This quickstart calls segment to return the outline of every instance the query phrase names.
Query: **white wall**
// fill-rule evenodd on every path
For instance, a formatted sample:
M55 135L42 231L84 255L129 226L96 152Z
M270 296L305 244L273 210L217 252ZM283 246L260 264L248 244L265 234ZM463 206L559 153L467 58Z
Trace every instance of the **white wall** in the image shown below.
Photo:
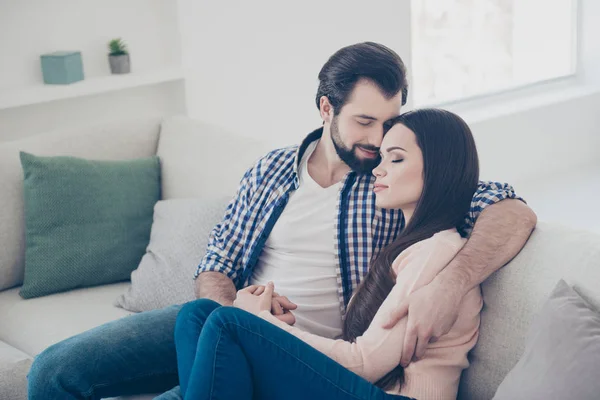
M43 82L40 66L39 56L44 53L62 50L78 50L82 52L85 77L91 77L110 74L107 56L109 40L120 37L130 46L132 64L132 71L140 71L180 64L181 54L179 34L177 27L177 9L171 0L110 0L96 1L62 0L56 1L34 0L21 1L13 0L0 0L0 49L2 53L0 60L0 90L18 86L25 86Z
M82 52L83 66L86 80L110 74L107 56L109 39L120 37L129 45L133 73L142 73L181 66L181 46L176 2L172 0L110 0L96 1L62 0L53 1L39 0L0 0L0 91L17 91L21 89L43 84L39 55L60 50L78 50ZM185 111L183 93L184 89L181 82L173 82L150 87L136 88L93 96L0 110L0 141L21 137L47 129L59 128L68 125L91 124L103 121L154 115L169 115Z
M130 44L134 71L183 64L186 73L185 94L181 82L134 89L102 95L0 111L0 141L67 124L84 124L139 115L172 115L187 110L191 116L223 127L236 133L269 141L273 147L295 143L321 123L314 102L318 72L329 56L342 46L368 40L381 42L396 50L410 68L410 0L375 0L367 6L362 0L283 2L275 0L203 2L192 0L141 0L90 2L63 0L59 2L0 0L0 90L19 85L40 84L39 53L62 49L79 49L83 51L86 76L109 74L105 46L109 38L122 36ZM569 98L534 107L515 105L511 111L472 119L466 107L456 109L472 126L480 152L483 178L519 183L600 161L595 151L600 147L600 95L591 91L588 95ZM598 81L594 68L600 58L600 44L592 35L599 29L600 5L592 0L582 0L582 59L579 67L586 81Z
M397 51L408 65L410 61L410 37L408 33L410 17L408 0L338 1L307 0L294 2L275 0L248 1L240 0L229 0L217 2L201 2L193 0L180 0L180 13L188 111L191 116L222 126L229 130L240 134L268 140L277 146L297 143L311 130L321 125L314 99L318 84L317 76L321 67L336 50L346 45L364 41L378 41Z
M319 70L331 54L344 45L366 40L378 41L396 50L410 67L410 2L406 0L378 0L366 6L363 1L325 2L314 0L293 3L268 0L253 2L234 0L214 3L180 0L180 13L186 75L187 104L190 115L224 127L240 134L268 140L275 146L296 143L310 130L318 126L320 122L314 100ZM600 95L592 94L565 101L555 101L543 106L517 107L510 112L491 117L467 119L473 128L480 154L483 179L517 182L594 162L600 143ZM590 16L600 8L590 3L591 8L585 11L587 27L594 19Z
M470 124L475 137L479 152L482 178L486 179L508 181L516 185L538 177L545 179L556 173L600 161L598 154L600 143L600 92L566 101L513 113Z
M103 94L20 107L0 110L0 142L14 140L39 133L59 129L100 124L111 121L134 119L138 117L158 117L182 114L185 109L183 90L183 81L135 88Z

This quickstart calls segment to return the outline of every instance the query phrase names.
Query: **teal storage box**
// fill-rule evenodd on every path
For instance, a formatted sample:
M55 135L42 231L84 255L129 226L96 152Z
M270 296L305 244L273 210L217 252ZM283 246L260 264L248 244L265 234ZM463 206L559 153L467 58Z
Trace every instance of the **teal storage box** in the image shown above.
M68 84L79 81L84 79L82 60L80 52L59 51L57 52L41 55L41 64L44 82L47 84Z

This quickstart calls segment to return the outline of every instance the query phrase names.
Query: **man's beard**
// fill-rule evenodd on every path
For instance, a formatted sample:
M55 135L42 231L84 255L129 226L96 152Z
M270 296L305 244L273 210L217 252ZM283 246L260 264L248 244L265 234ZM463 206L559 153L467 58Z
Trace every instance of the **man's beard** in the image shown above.
M354 144L351 149L348 149L341 139L338 126L338 117L334 116L330 129L332 141L336 152L342 161L348 165L355 172L363 174L371 174L373 169L379 164L379 157L371 159L361 159L357 156L356 152L359 147L368 151L379 151L379 148L373 146Z

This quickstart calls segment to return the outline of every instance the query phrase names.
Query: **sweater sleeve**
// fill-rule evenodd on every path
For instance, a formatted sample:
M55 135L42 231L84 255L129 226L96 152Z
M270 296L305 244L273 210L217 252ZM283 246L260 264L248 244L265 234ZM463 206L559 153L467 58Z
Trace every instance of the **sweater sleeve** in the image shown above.
M367 331L353 343L338 339L331 339L312 334L295 327L290 326L276 318L269 311L262 311L259 316L278 326L323 353L351 371L371 382L375 382L398 365L401 357L401 350L406 328L406 319L401 320L396 326L390 330L383 332L383 328L375 327L371 324Z
M381 328L392 310L413 291L429 283L454 257L465 242L456 231L452 231L451 235L444 231L405 250L394 262L394 270L398 273L396 283L376 314L368 329L352 343L339 339L330 339L318 336L289 325L281 321L265 310L258 315L302 340L331 358L353 372L371 382L376 382L399 364L402 354L402 350L407 322L407 318L403 318L391 329Z

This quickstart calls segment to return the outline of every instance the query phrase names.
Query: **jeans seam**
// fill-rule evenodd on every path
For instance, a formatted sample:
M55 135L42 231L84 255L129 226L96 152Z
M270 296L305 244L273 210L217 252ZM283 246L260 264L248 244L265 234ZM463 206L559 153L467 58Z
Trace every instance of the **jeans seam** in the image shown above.
M222 334L225 325L233 325L238 327L265 340L289 355L310 369L311 371L324 380L328 382L339 390L355 399L361 400L363 399L344 389L334 382L313 368L308 364L279 345L273 341L267 338L261 334L253 331L242 326L237 323L233 322L224 322L220 330L219 337L216 348L220 341ZM211 399L212 397L212 386L211 388ZM216 350L215 352L215 362L216 360ZM214 376L214 370L212 375ZM213 379L213 385L214 383L214 378Z
M215 349L213 361L213 377L211 381L210 397L208 398L212 399L213 398L214 384L216 373L217 352L222 337L223 331L223 327L222 327L219 332L219 336L217 342L215 346Z
M93 384L92 384L88 390L82 393L82 394L85 398L89 397L93 394L96 389L100 389L111 385L115 383L111 383L105 382L107 383ZM140 375L133 378L125 379L118 382L119 383L125 383L129 382L134 381L141 378L146 378L164 374L166 372L156 372L158 373L144 374Z

